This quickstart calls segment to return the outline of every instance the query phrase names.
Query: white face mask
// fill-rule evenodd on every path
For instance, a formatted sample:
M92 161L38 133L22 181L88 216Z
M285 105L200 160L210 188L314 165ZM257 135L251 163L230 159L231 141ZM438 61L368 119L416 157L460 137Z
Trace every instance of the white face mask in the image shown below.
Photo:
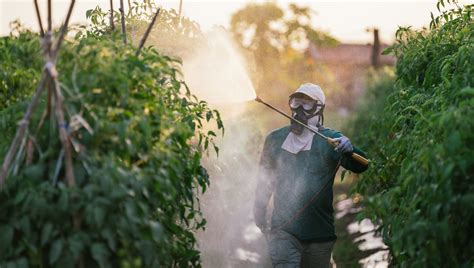
M312 118L308 120L308 125L312 127L317 128L320 126L322 126L322 117L318 115L314 117L312 117Z
M289 105L292 111L292 117L297 120L311 127L317 128L323 124L323 115L324 105L316 100L313 100L304 98L292 97L289 101ZM301 151L306 151L311 149L312 142L314 134L310 131L292 120L291 123L290 132L282 145L282 149L294 154L296 154Z

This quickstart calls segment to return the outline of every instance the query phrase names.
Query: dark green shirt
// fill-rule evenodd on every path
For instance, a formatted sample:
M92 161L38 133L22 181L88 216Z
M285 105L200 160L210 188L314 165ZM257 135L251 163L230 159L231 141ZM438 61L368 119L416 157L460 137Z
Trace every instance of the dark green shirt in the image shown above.
M302 241L315 242L331 241L336 239L333 212L333 191L332 187L337 169L341 165L345 168L359 174L366 170L367 166L361 165L349 156L337 152L323 139L315 135L312 141L311 150L293 154L281 148L290 130L289 126L274 130L267 136L261 156L259 175L254 208L255 223L260 227L265 226L265 217L268 203L272 194L274 207L271 224L271 230L282 229L293 235ZM331 129L321 128L320 132L326 136L333 138L342 137L341 133ZM362 151L354 147L354 152L366 156Z

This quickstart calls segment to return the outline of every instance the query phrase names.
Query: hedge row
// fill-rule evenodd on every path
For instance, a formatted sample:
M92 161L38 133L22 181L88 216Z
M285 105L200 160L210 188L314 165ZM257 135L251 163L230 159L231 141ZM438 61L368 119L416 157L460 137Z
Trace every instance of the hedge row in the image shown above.
M472 267L474 263L474 149L474 40L473 5L446 10L437 18L433 17L429 30L415 31L405 28L397 31L397 43L386 51L397 55L396 78L395 83L385 80L373 87L370 94L379 96L359 112L354 126L359 143L364 148L368 148L370 157L373 161L369 170L359 182L355 190L365 196L366 209L364 214L381 224L381 229L385 242L390 248L393 265L404 267ZM446 4L440 1L438 9Z

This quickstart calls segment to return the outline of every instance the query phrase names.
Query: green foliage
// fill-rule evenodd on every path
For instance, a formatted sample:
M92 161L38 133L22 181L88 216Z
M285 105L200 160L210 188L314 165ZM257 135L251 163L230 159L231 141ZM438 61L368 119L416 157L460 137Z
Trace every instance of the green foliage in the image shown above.
M205 190L209 183L208 173L200 164L201 156L213 142L214 133L205 132L203 123L216 122L219 130L223 127L218 112L208 108L207 104L192 95L184 82L179 80L179 61L160 53L154 48L144 49L139 57L134 56L136 47L123 45L119 34L108 35L88 29L73 40L64 43L58 62L59 79L65 99L67 126L58 126L53 115L47 116L43 126L39 128L39 120L46 105L47 94L44 95L29 127L28 136L22 143L11 169L11 173L0 193L0 267L72 267L79 264L83 267L173 267L200 266L200 253L196 249L195 229L203 228L204 224L196 194ZM11 72L31 70L32 76L18 75L5 87L8 93L15 88L20 96L30 95L35 86L42 64L38 45L34 46L39 38L34 34L22 32L16 37L8 37L0 42L0 51L17 51L0 57L18 57L16 60L2 61L4 77L13 77ZM67 127L74 149L73 156L76 187L65 186L64 154L57 133L59 127ZM1 132L9 131L24 111L25 102L12 103L9 98L8 108L0 110ZM26 150L32 157L32 163L26 164ZM2 139L0 148L4 149L11 138L7 140ZM97 28L103 22L96 20Z
M391 49L398 57L395 84L383 81L374 87L371 94L380 94L359 113L356 125L361 146L370 149L371 167L359 182L356 190L367 196L365 214L381 224L384 240L390 248L394 265L404 267L471 267L474 263L474 238L472 230L474 223L474 152L471 147L474 142L474 90L474 26L472 5L445 11L438 17L432 19L430 31L413 31L408 28L397 31L397 42ZM441 0L439 6L445 4Z
M40 43L36 35L29 31L25 30L19 22L16 21L11 24L12 31L10 36L0 37L0 110L18 101L23 99L31 94L31 85L39 83L39 71L41 68L41 64L39 64L40 54L36 53L39 49Z
M174 9L169 10L161 9L156 21L146 42L147 45L154 45L159 52L169 55L182 58L193 52L193 48L197 47L198 44L203 42L203 36L199 24L185 17L180 17ZM156 3L148 1L135 1L131 3L131 8L126 9L126 28L128 39L137 46L156 11L159 7ZM88 10L86 15L93 22L87 27L87 31L81 31L79 35L90 35L95 36L110 33L118 35L121 34L120 22L120 14L118 10L114 10L114 17L115 31L111 31L111 28L109 24L110 12L104 11L98 6L94 9Z
M387 67L379 71L372 70L367 74L366 88L363 99L357 103L357 107L354 112L355 116L350 121L347 131L356 144L362 144L369 147L371 155L370 154L371 161L374 153L383 154L384 146L373 146L374 143L379 144L378 137L388 135L389 130L385 124L381 124L381 116L387 117L391 114L383 112L387 105L387 99L389 95L395 91L394 84L395 82L394 71L392 67ZM379 190L379 188L374 188L373 185L367 184L365 191L370 191L370 189L375 189ZM365 179L359 182L360 185L368 180ZM372 168L367 171L363 174L373 171ZM377 180L369 182L372 183L375 181L381 182Z
M25 29L20 22L16 21L11 24L11 32L10 36L0 37L0 128L2 131L2 139L0 139L0 161L3 162L3 158L9 147L9 142L13 139L17 126L15 122L19 121L26 108L26 104L25 100L31 95L36 85L39 81L41 68L41 56L38 52L40 48L40 41L37 35Z

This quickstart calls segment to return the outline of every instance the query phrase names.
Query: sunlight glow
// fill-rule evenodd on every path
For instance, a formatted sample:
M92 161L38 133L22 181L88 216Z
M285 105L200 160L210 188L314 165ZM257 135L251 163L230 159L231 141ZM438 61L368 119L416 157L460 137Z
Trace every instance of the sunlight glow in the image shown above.
M255 90L244 66L244 62L233 43L231 37L223 30L217 29L207 34L208 46L204 46L200 48L190 57L184 59L183 71L184 77L192 91L199 98L207 101L211 103L237 103L252 100L256 97Z

